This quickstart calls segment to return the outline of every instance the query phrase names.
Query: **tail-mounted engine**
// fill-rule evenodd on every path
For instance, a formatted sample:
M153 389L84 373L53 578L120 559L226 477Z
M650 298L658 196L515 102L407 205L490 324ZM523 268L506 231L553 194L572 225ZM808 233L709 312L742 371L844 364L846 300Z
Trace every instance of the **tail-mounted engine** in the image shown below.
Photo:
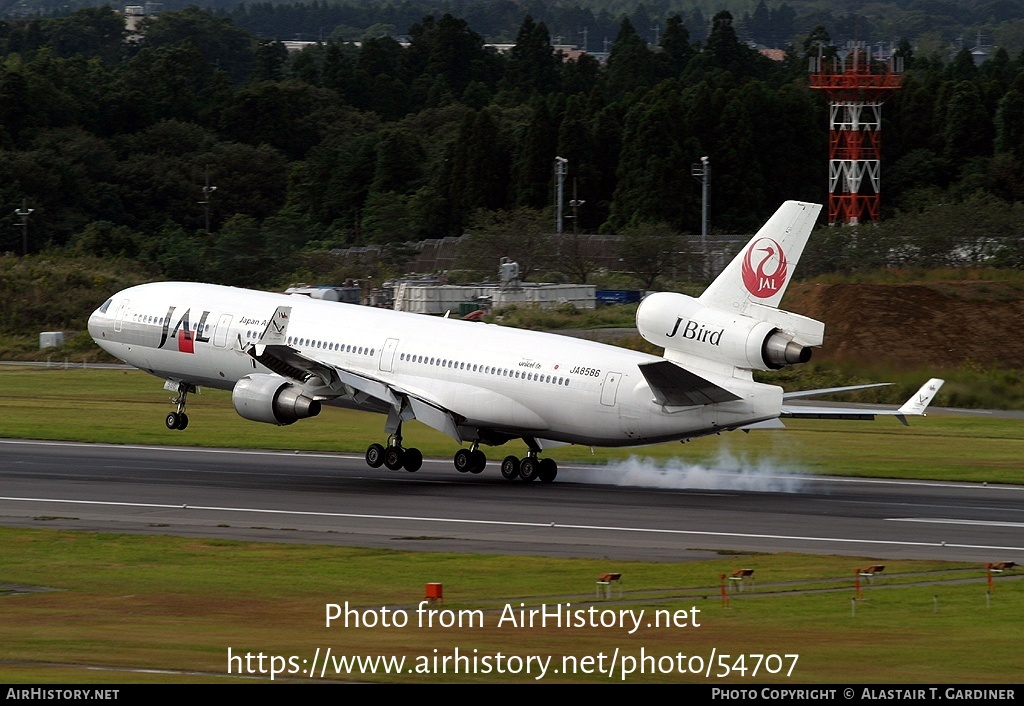
M317 416L321 410L321 403L305 395L299 387L278 376L263 374L254 374L242 378L235 385L232 392L232 402L237 414L249 420L280 425L292 424L299 419Z
M762 319L708 307L696 299L682 294L665 292L649 295L639 306L636 317L638 330L644 339L655 345L746 369L769 370L810 361L812 345L820 345L823 328L820 322L773 308L759 307Z

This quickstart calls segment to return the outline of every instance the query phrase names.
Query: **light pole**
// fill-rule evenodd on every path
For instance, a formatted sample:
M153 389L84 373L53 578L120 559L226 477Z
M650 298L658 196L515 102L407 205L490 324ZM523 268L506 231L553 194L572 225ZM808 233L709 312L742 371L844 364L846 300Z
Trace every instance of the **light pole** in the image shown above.
M556 233L561 236L563 229L563 200L564 182L567 171L567 167L568 159L556 156L554 167L555 171L556 187L555 202L556 200Z
M27 234L28 218L34 211L34 209L27 209L27 199L23 198L22 208L15 210L15 214L21 218L21 222L16 224L22 228L22 232L23 256L27 256L28 252L28 243Z
M557 249L556 256L560 261L562 254L563 211L563 201L564 181L567 171L567 166L568 160L556 155L554 166L555 182L556 229Z
M573 184L573 198L570 200L569 204L572 209L573 229L574 237L578 232L578 211L580 207L584 205L586 201L577 198L577 181L574 177Z
M707 274L707 235L708 213L708 193L710 177L710 165L708 156L703 156L700 160L700 164L692 164L691 171L692 176L700 182L702 186L702 215L701 238L701 250L704 263L703 269L706 276Z
M205 231L208 236L210 232L210 223L209 208L211 195L216 191L217 187L210 185L209 169L209 165L206 165L205 170L205 185L202 189L203 196L203 200L197 203L204 205L205 221Z

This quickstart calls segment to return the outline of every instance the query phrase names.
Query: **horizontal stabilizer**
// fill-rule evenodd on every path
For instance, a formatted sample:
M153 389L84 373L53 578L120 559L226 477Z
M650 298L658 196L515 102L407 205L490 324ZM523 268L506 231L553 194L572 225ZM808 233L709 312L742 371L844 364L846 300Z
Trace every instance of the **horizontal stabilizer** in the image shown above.
M885 414L886 412L877 410L865 411L860 411L856 408L801 406L783 406L781 417L788 418L819 419L848 420L857 420L870 421L875 419L876 414ZM890 410L889 414L894 414Z
M733 401L741 398L729 391L667 360L639 365L641 372L646 379L658 404L670 406L688 406L703 405Z
M813 397L828 394L833 394L877 387L888 386L893 383L874 383L858 385L795 391L782 394L784 401Z
M926 408L941 387L944 381L940 379L931 379L926 383L898 409L872 407L868 405L822 406L799 404L783 404L780 417L789 418L802 418L848 420L873 420L877 415L886 416L895 416L904 426L909 426L906 416L923 416ZM834 388L786 394L786 400L801 396L807 396L811 393L823 394L827 392L836 392L852 389L859 389L877 385L865 385L845 388Z
M739 428L741 431L748 432L752 430L779 429L785 429L786 426L780 419L776 418L753 423Z

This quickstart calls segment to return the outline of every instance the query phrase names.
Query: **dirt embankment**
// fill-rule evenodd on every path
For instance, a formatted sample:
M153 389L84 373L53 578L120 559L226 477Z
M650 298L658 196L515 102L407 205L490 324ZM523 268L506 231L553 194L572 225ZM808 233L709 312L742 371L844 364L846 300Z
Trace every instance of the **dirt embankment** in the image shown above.
M889 366L910 369L928 366L953 367L968 364L1017 368L1024 368L1024 292L1015 284L970 281L938 283L934 285L837 284L803 283L792 285L781 307L822 321L826 324L825 345L814 354L816 359Z

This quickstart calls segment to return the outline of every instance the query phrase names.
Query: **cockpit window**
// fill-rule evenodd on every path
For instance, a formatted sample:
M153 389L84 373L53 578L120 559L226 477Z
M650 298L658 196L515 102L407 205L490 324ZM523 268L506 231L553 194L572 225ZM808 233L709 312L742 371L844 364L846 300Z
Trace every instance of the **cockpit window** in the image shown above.
M105 314L107 311L109 307L112 302L112 298L110 298L99 308L99 312Z

